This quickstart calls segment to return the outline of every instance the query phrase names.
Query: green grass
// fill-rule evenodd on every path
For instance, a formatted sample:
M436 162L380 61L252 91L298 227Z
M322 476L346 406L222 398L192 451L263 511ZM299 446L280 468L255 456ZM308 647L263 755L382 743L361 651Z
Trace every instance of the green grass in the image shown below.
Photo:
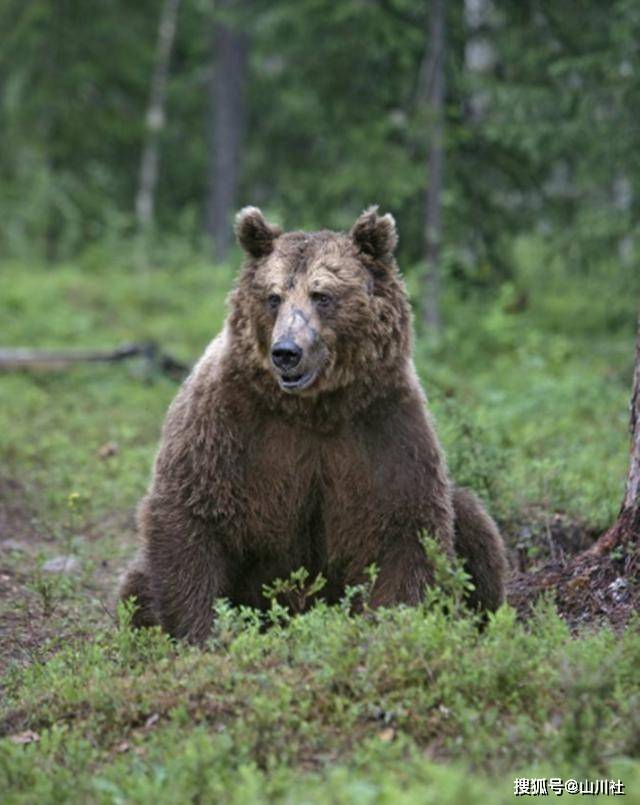
M504 607L483 632L449 600L447 615L437 599L416 610L403 608L350 617L342 609L320 606L293 620L277 610L270 630L262 631L253 612L220 608L213 645L205 652L174 645L157 633L135 634L113 621L111 596L117 574L134 550L133 509L146 485L164 413L177 385L134 361L124 364L83 366L59 372L0 374L0 540L16 539L24 549L0 550L0 652L5 671L0 720L0 799L4 802L156 802L478 803L511 801L514 777L619 777L627 784L627 802L640 802L640 624L634 620L621 635L602 628L572 636L551 606L543 604L525 627ZM533 556L571 524L589 536L606 527L617 512L626 468L628 399L632 370L635 306L640 284L630 271L610 265L586 275L561 265L533 241L520 244L514 278L496 293L476 292L462 296L452 281L443 303L447 327L441 339L418 338L417 361L455 477L483 494L500 521L510 548L523 543ZM221 324L233 272L194 258L143 269L126 257L109 262L99 253L82 263L48 268L11 264L0 265L0 315L3 346L112 346L151 338L182 361L194 361ZM79 573L56 577L41 570L46 558L72 554L79 560ZM31 729L39 739L22 746L10 738ZM105 458L99 448L114 442L115 453Z
M16 474L36 492L34 504L56 527L64 519L68 494L79 491L87 517L105 517L114 508L131 507L144 489L164 414L177 386L161 376L147 377L142 363L123 365L82 365L64 372L3 375L0 380L0 454L10 473ZM115 347L128 342L158 341L162 348L184 362L194 361L224 318L224 300L231 283L231 273L200 263L182 271L133 271L127 266L90 272L73 265L27 272L24 266L5 266L0 276L0 295L3 311L3 344L42 347ZM97 452L106 442L115 442L120 450L111 460L101 462Z
M536 528L546 527L553 514L582 524L597 532L607 527L617 514L626 476L628 448L628 407L633 369L635 330L640 294L640 274L632 267L605 265L597 271L571 273L534 241L526 241L518 248L516 276L496 294L461 300L452 291L444 304L448 327L442 342L432 347L426 340L418 343L418 367L432 402L455 477L483 492L508 530L526 522ZM525 308L516 312L518 300L524 300Z

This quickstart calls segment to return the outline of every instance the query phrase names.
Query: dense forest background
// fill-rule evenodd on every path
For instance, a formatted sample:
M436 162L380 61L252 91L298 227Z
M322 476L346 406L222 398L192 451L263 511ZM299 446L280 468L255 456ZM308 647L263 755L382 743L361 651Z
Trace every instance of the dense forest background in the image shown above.
M640 85L637 74L640 8L635 0L578 0L569 7L549 0L467 0L453 3L404 0L225 0L215 3L204 0L101 0L88 6L75 0L16 2L5 0L0 8L4 42L0 59L0 244L1 253L57 261L77 255L95 243L124 238L142 229L152 241L178 234L224 261L230 245L232 213L246 202L259 205L288 228L347 228L362 207L378 201L399 219L403 263L470 285L492 285L509 276L513 239L523 232L537 231L580 272L605 256L624 266L636 260L640 196Z

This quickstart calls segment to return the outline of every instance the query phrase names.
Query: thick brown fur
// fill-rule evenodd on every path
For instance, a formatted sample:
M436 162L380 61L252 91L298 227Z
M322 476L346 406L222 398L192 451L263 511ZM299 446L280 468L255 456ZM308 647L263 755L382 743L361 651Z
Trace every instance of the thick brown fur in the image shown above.
M133 621L138 625L159 624L172 635L201 643L210 632L214 599L224 597L235 603L263 607L262 586L302 566L328 579L323 595L330 601L340 600L346 587L364 581L366 567L375 562L380 570L372 593L374 605L417 604L434 577L419 540L422 532L434 536L448 556L458 550L477 586L470 603L492 611L503 601L506 564L503 545L495 526L474 495L452 487L441 450L411 358L411 317L406 292L393 256L397 240L394 218L367 209L347 235L328 231L280 233L253 207L238 214L235 233L248 256L230 298L230 313L221 334L210 345L169 408L150 488L137 513L143 547L121 584L120 597L136 596L139 607ZM274 347L294 340L304 354L295 377L274 365Z

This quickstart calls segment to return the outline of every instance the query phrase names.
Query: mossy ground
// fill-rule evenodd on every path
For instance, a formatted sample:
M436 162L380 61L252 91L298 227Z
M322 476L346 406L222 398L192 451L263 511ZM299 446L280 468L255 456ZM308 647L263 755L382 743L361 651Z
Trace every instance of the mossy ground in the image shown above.
M133 510L146 485L164 413L176 383L137 362L0 376L0 628L2 681L0 779L3 802L478 802L511 802L514 777L622 778L629 802L640 802L640 623L633 617L623 631L594 623L572 632L550 602L539 604L526 624L507 606L482 630L450 600L429 599L421 610L401 608L356 616L320 604L302 617L276 613L270 630L261 629L253 612L231 612L221 603L213 645L208 652L173 645L158 633L135 634L114 620L113 591L117 575L134 549ZM481 493L500 522L513 559L526 569L547 557L561 558L585 546L614 519L621 495L627 456L627 406L633 359L634 305L640 282L631 272L575 274L531 241L520 248L515 275L496 295L478 291L463 298L453 284L444 304L448 329L439 341L420 336L415 351L454 476ZM2 346L110 346L153 339L182 361L193 361L220 325L232 273L193 258L141 269L125 257L111 262L98 256L87 262L52 268L0 266ZM71 555L79 561L75 573L51 574L42 569L46 559Z

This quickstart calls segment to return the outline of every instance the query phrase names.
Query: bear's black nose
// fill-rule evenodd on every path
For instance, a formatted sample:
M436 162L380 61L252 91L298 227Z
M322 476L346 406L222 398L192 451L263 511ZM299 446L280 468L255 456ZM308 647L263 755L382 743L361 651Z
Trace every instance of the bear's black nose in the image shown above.
M277 342L272 348L271 355L274 365L279 369L283 371L289 371L295 368L299 363L301 359L303 351L296 343L289 339L285 339Z

